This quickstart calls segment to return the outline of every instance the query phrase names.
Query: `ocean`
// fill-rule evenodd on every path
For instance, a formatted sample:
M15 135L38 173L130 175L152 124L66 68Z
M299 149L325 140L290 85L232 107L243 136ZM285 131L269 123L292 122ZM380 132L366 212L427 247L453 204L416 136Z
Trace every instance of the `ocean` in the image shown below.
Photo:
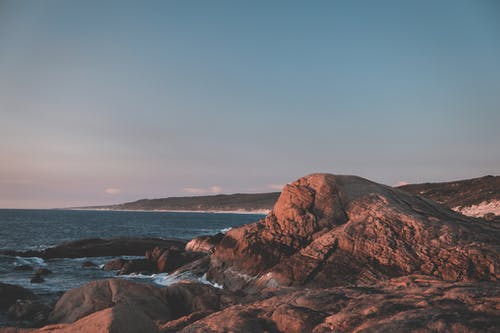
M112 211L48 210L22 210L0 209L0 250L39 250L68 241L86 238L144 237L175 238L188 240L198 236L214 234L226 231L230 228L259 220L264 215L256 214L209 213ZM27 258L0 255L0 282L20 285L31 290L40 296L53 295L82 285L93 280L116 276L116 272L106 272L101 269L103 264L114 257L101 257L66 259L44 259L35 257ZM188 276L170 276L166 274L159 274L148 276L131 274L120 278L133 279L163 285L168 285L180 279L191 278ZM29 282L34 271L17 271L14 267L28 264L36 269L42 267L50 269L54 274L44 276L45 282L37 284ZM98 266L90 268L82 268L82 262L91 261Z

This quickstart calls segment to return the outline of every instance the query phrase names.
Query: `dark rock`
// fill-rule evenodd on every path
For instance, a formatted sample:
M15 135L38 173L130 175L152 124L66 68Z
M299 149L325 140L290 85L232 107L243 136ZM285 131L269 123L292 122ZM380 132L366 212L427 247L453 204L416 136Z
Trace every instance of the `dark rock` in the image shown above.
M172 248L164 250L159 258L158 258L156 263L158 272L164 272L169 273L175 270L180 267L196 260L203 256L203 254L187 252L176 248Z
M93 262L89 261L86 261L82 263L82 268L89 268L98 267L98 265Z
M210 235L197 237L193 239L186 244L185 250L189 252L199 252L212 253L216 245L220 243L220 242L224 236L223 232L212 236Z
M107 262L104 265L103 270L108 271L114 270L118 270L122 269L125 264L129 262L129 260L126 260L121 258L117 258Z
M4 310L9 308L12 305L19 299L23 300L32 299L36 296L30 291L20 286L8 284L0 283L0 310Z
M7 316L11 319L19 321L20 320L29 322L36 326L38 326L45 323L51 310L49 306L38 301L28 300L19 300L15 303L8 309Z
M31 283L41 283L45 281L43 277L38 273L37 273L30 279Z
M491 213L488 213L484 214L483 219L489 222L491 222L495 220L495 213L489 212Z
M52 271L46 268L39 268L36 270L36 274L41 275L47 275L52 274Z
M111 256L132 255L137 256L144 255L145 252L152 249L156 246L164 247L175 246L183 248L187 242L181 240L169 239L147 238L126 238L104 239L97 238L95 239L85 239L69 242L40 251L10 251L8 250L0 251L0 254L15 256L30 257L40 257L45 259L58 258L77 258L90 257Z
M120 275L124 275L134 273L150 274L156 271L156 268L154 264L150 260L144 259L135 259L129 261L123 265L118 274Z
M24 265L15 266L14 269L16 271L32 271L33 269L33 267L29 265L26 264Z

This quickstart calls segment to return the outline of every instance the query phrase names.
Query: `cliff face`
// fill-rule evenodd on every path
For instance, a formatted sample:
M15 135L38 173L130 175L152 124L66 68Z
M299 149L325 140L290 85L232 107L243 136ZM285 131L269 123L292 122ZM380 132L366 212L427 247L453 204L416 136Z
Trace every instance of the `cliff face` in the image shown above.
M230 288L302 285L300 286L329 287L348 284L372 283L382 279L413 274L431 275L447 281L499 280L500 276L499 244L500 230L497 226L453 212L429 200L355 176L337 176L326 174L312 174L286 186L271 213L259 222L230 230L216 248L211 260L210 277Z

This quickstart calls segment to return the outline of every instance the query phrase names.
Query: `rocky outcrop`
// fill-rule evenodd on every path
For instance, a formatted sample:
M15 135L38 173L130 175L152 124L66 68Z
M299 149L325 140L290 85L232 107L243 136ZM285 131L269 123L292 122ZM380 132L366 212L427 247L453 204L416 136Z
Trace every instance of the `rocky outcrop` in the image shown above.
M212 253L216 245L220 243L224 236L224 233L219 233L215 235L209 235L197 237L188 242L185 247L185 250L191 252L197 252Z
M146 262L157 271L167 271L179 274L189 271L201 276L208 268L208 278L225 286L221 289L198 283L180 283L164 288L117 279L97 281L64 293L48 318L53 324L34 332L198 332L268 332L285 333L305 332L498 332L500 327L500 227L495 223L464 216L422 197L357 177L313 174L286 186L272 212L259 222L232 229L219 239L197 238L185 247L161 246L150 248L142 262ZM114 263L123 269L131 261ZM0 333L23 331L14 329L10 331L0 329Z
M349 284L372 283L384 279L412 274L425 274L449 281L472 281L485 280L496 281L500 279L499 239L500 229L483 221L465 217L423 198L355 176L337 176L326 174L312 174L286 186L271 213L264 219L256 223L231 229L217 246L211 260L209 277L231 289L248 288L259 289L271 286L290 286L329 287Z
M96 238L98 239L86 239L68 242L63 244L40 251L27 251L23 252L6 250L0 251L0 254L13 256L32 257L38 257L46 259L59 258L74 258L127 255L140 256L157 246L164 247L176 246L182 248L185 246L186 242L181 240L152 238L126 238L104 239Z
M146 251L144 259L136 259L128 260L121 258L117 258L109 261L104 265L103 270L109 271L112 270L119 270L118 274L122 275L134 273L141 273L145 274L158 273L171 273L179 268L199 259L207 255L205 253L193 252L188 252L183 249L176 246L162 247L157 246L150 250Z
M409 276L390 280L370 286L339 287L323 289L306 289L287 293L249 304L232 306L188 325L178 332L184 333L247 332L261 333L270 332L302 333L307 332L321 333L333 332L497 332L500 325L500 311L498 307L500 299L500 286L496 283L487 282L450 284L424 276Z

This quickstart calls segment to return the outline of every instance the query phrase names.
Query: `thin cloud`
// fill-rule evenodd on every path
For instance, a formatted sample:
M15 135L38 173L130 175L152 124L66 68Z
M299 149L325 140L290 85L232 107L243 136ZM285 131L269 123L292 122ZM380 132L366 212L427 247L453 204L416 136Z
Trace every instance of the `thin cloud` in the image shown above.
M221 187L219 186L212 186L210 189L211 193L216 194L218 194L222 192L223 191Z
M273 190L281 191L285 185L286 184L269 184L265 186L267 187L266 188Z
M208 188L188 187L183 188L183 192L185 192L189 194L197 195L206 194L219 194L223 191L222 187L215 185Z
M403 181L398 181L395 186L396 187L407 185L410 183Z
M103 191L107 194L111 195L115 195L121 193L121 189L117 188L113 188L109 187L111 188L107 188Z

